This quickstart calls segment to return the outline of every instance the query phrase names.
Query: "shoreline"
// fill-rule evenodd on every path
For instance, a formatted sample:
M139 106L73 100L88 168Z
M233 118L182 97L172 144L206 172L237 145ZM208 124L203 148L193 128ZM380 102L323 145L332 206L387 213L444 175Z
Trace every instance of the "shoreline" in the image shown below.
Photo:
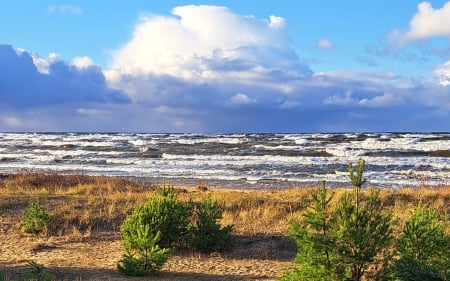
M33 174L45 176L79 177L96 178L106 178L129 181L140 184L146 184L159 185L163 183L167 183L182 188L194 188L220 190L221 189L231 190L256 191L281 191L296 188L313 188L321 186L322 180L302 182L286 180L268 179L262 179L254 181L250 181L244 178L235 180L194 178L190 177L164 177L108 175L91 173L86 173L82 171L72 171L68 172L55 170L41 169L20 169L14 172L0 172L0 178L10 176L19 176L25 174ZM421 187L432 188L440 188L450 186L450 183L428 183L426 179L412 177L410 179L410 184L404 185L381 185L371 184L370 179L366 182L364 187L371 187L379 189L401 189L405 188L416 189ZM327 188L336 189L345 188L343 189L351 188L351 184L347 181L339 182L325 181Z

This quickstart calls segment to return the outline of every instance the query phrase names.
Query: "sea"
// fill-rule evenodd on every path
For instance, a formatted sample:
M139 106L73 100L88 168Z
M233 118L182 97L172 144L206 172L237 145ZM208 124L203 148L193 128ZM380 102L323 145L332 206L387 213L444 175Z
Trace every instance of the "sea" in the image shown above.
M19 173L23 171L52 172L72 174L115 176L158 183L164 181L184 186L206 185L211 188L260 189L283 189L297 187L319 186L324 180L329 187L350 187L348 172L348 165L362 159L366 162L365 177L367 181L366 186L385 188L428 186L438 187L450 185L450 133L332 133L278 134L162 134L137 133L0 133L0 173Z

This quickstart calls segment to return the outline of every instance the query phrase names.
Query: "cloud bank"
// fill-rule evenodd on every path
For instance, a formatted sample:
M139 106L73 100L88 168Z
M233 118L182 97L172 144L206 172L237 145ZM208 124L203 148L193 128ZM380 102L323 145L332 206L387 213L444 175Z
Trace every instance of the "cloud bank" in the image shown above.
M102 70L87 57L76 57L69 62L61 60L55 53L45 57L23 51L15 51L9 46L0 47L0 63L9 67L0 68L0 130L41 130L122 131L165 132L309 132L376 131L448 131L450 122L450 75L448 62L436 67L435 81L405 77L388 71L365 73L339 70L321 73L310 68L293 48L286 19L273 15L264 19L237 14L225 7L188 5L174 8L170 16L146 16L139 19L128 42L112 52L110 67ZM316 42L317 47L330 50L334 46L326 38Z
M54 118L57 120L61 117L56 114L60 110L59 114L69 114L75 112L77 108L89 106L97 107L106 104L125 104L130 102L129 97L119 90L109 88L106 84L106 80L100 67L93 65L85 65L86 59L76 60L73 65L61 60L54 53L47 58L45 58L30 54L23 50L17 51L8 45L0 45L0 62L2 66L0 70L0 107L2 114L0 114L0 130L19 130L23 128L28 130L35 125L39 129L39 121L33 112L47 111L48 119ZM34 124L27 127L26 124ZM46 121L53 124L53 121Z

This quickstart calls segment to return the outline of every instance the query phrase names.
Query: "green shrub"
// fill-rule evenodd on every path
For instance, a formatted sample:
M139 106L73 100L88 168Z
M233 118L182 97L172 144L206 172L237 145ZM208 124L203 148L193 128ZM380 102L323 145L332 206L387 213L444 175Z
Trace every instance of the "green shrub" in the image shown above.
M413 212L411 217L406 221L397 244L397 249L400 257L392 266L394 276L399 280L448 280L450 276L450 235L446 233L444 222L438 217L433 209L420 206Z
M118 265L118 271L130 276L139 276L158 275L160 269L168 259L170 255L170 250L165 248L161 249L158 244L160 232L157 232L156 235L152 235L148 224L141 224L136 227L136 236L129 236L124 239L124 247L126 251Z
M226 249L230 244L230 236L233 226L229 225L222 227L218 222L218 220L222 219L222 210L219 209L216 201L212 202L210 194L195 211L194 214L194 221L189 233L190 235L188 243L190 246L202 252L207 253Z
M30 204L28 212L23 215L23 219L24 225L22 229L23 232L28 233L36 234L47 229L49 222L53 219L53 215L46 212L40 205L38 198Z
M390 257L389 250L392 240L392 214L383 209L378 196L378 192L371 190L367 196L363 196L355 189L355 194L351 196L347 194L340 199L335 211L336 218L334 231L336 231L336 250L338 251L339 259L338 265L344 269L343 273L343 277L356 281L362 280L364 276L373 279L375 274L382 269L383 265L386 264L386 258ZM376 269L371 272L368 271L369 268Z
M325 184L312 196L312 203L301 222L291 221L289 230L289 234L296 242L298 249L295 261L300 266L280 277L280 280L351 280L358 281L367 278L375 278L375 274L379 272L386 263L385 258L389 256L387 252L392 242L392 232L391 227L392 215L383 209L377 192L370 190L367 195L360 191L365 181L363 175L365 162L360 159L355 171L349 163L349 173L351 182L354 187L352 192L347 193L340 197L334 210L330 210L330 205L333 195L328 196ZM369 273L368 268L377 268Z
M325 181L316 193L312 193L312 202L307 211L303 216L304 220L300 222L291 219L289 230L289 236L293 238L296 242L298 251L294 262L302 266L285 273L280 279L284 281L305 280L334 280L333 266L336 255L333 250L333 240L330 232L331 228L332 219L330 206L329 206L334 194L328 195L328 191L325 186Z
M160 232L160 238L159 245L165 247L171 247L182 240L187 232L189 222L192 212L191 203L180 204L172 186L164 184L158 188L156 194L150 198L148 202L145 205L136 207L132 214L127 217L121 228L121 230L124 240L137 236L137 230L139 225L148 225L151 236L156 236L157 232Z
M131 214L127 216L121 228L124 246L126 252L118 265L118 270L128 275L137 276L156 275L162 266L170 256L170 252L169 248L182 241L188 229L189 220L192 212L191 204L179 204L176 195L172 186L164 184L157 189L155 196L154 194L144 206L140 205L135 208Z

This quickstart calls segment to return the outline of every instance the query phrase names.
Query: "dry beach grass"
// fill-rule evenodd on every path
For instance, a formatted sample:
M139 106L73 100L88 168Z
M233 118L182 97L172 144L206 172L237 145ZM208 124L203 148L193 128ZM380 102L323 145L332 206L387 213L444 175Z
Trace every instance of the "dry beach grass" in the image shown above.
M145 203L153 193L157 183L134 181L108 177L94 177L79 175L63 175L52 173L37 173L27 171L17 174L0 175L0 270L12 281L29 261L39 262L58 280L142 280L138 278L128 278L120 274L115 270L117 262L123 254L122 242L119 229L125 217L138 204ZM234 224L232 248L228 252L205 255L188 250L179 250L169 260L156 280L274 280L293 265L292 261L296 252L295 244L286 235L289 222L292 218L300 218L309 201L312 188L295 188L282 191L254 191L217 189L192 187L176 187L180 201L189 201L200 202L209 194L218 201L223 211L222 224ZM423 186L418 188L383 189L380 194L384 204L391 209L399 219L398 226L409 215L409 211L420 202L433 207L443 213L450 213L450 186L432 187ZM26 235L21 232L22 216L37 196L41 204L48 212L55 214L47 233L38 235ZM347 192L343 188L333 190L337 193Z

